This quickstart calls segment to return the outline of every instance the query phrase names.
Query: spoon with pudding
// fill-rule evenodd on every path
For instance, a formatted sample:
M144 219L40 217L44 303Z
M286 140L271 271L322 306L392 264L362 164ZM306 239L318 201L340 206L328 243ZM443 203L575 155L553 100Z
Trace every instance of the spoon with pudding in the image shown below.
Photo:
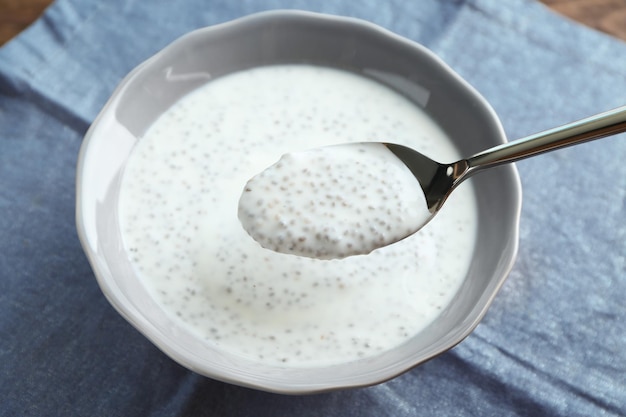
M262 246L277 252L321 259L339 259L355 255L362 255L404 239L424 227L439 211L453 190L466 179L483 170L565 147L620 133L626 132L626 105L619 108L494 147L453 163L439 163L413 149L399 144L380 142L360 142L327 146L283 155L280 160L249 180L245 186L239 201L238 216L247 233Z

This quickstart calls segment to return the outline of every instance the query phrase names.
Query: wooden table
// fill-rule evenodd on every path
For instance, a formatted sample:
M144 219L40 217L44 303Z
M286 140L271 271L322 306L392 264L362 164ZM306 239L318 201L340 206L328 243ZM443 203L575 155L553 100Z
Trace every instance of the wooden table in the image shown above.
M581 23L619 38L626 41L626 0L539 0L553 10Z
M577 21L626 41L626 0L539 0L555 11ZM0 45L6 42L28 26L32 22L39 17L52 0L0 0Z

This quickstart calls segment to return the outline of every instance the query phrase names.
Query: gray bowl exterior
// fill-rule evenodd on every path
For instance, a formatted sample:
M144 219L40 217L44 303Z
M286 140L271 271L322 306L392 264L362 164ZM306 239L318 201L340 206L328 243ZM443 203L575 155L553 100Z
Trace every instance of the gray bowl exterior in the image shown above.
M132 145L159 116L182 96L215 78L248 68L282 63L301 63L336 67L371 77L409 97L445 130L464 156L506 141L503 130L493 110L479 94L430 51L369 23L358 20L296 11L275 11L253 15L224 24L195 31L181 38L141 65L124 79L87 134L79 157L77 187L77 220L79 236L103 291L111 303L123 316L162 350L181 364L203 375L231 383L269 391L291 394L308 393L381 383L457 345L476 327L511 269L517 250L521 194L518 173L512 164L472 177L479 208L478 241L469 273L454 301L427 329L403 345L376 357L324 368L279 368L251 362L220 351L195 339L165 316L143 290L126 259L119 233L109 232L118 228L116 215L119 180ZM113 163L96 169L94 161L104 154L110 155Z

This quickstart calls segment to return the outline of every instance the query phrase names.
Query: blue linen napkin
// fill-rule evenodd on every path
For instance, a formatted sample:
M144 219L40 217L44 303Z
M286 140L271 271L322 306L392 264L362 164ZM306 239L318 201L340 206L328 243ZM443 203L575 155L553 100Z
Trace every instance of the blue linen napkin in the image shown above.
M118 415L177 416L257 415L346 416L482 415L626 416L626 222L626 137L621 135L519 162L524 194L518 262L488 313L474 333L449 352L393 380L374 387L309 396L286 397L234 386L202 377L174 363L123 320L104 299L79 244L74 225L74 188L76 157L84 133L120 79L136 65L187 31L267 9L297 8L363 18L430 47L479 90L492 103L511 139L626 104L626 44L554 15L538 3L529 0L361 1L202 0L141 2L129 0L57 0L31 28L0 49L0 353L0 416Z

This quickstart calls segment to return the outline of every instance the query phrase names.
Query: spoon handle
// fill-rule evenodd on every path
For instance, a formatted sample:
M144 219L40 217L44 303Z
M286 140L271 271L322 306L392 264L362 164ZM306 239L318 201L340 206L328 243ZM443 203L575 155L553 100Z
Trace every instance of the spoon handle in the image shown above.
M503 164L513 162L529 157L550 151L619 133L626 132L626 105L618 108L565 125L528 136L524 138L500 145L481 152L467 159L468 173Z

